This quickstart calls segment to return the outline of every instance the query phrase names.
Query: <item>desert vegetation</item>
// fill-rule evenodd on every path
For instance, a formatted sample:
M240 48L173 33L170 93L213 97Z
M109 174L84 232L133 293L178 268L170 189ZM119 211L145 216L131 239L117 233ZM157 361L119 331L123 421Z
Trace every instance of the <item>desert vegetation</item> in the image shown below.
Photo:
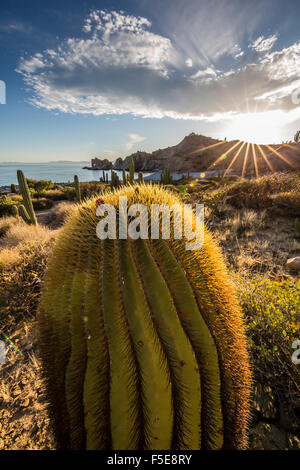
M300 415L300 367L292 362L292 342L299 338L300 310L300 290L299 271L290 269L286 263L288 258L300 254L300 241L298 227L300 200L300 176L298 172L279 173L251 180L218 177L201 183L186 179L175 183L167 179L161 183L172 198L178 197L185 202L205 204L206 225L223 254L231 280L235 287L244 319L252 372L254 380L251 395L249 449L300 449L299 419ZM61 270L54 262L64 263L53 252L55 241L59 236L61 246L66 235L66 222L76 224L84 219L77 204L78 191L88 213L96 198L113 198L109 183L103 182L80 183L76 190L76 183L64 186L47 185L42 191L28 185L32 199L52 201L53 205L45 210L36 209L37 225L27 223L9 207L21 205L23 200L16 189L0 202L0 327L18 348L22 356L12 347L8 347L6 365L1 366L0 413L0 449L56 449L58 445L55 435L55 420L50 420L48 403L50 394L46 393L39 344L37 317L37 310L46 267L50 258L53 276ZM122 183L118 181L118 191L122 191Z

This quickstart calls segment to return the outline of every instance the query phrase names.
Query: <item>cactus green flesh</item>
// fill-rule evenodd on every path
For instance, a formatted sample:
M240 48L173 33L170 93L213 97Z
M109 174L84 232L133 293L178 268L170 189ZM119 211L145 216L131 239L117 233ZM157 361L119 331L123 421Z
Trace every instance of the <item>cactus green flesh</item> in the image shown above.
M138 389L135 385L139 379L137 373L132 346L123 310L119 283L117 274L115 244L114 240L104 240L104 247L103 278L103 292L102 294L105 329L108 341L110 357L110 399L112 444L114 449L134 449L138 448L138 441L141 433L135 432L138 428L138 420L140 411L138 394L137 393Z
M25 205L19 205L18 208L18 212L20 217L29 225L31 224L31 220L24 206Z
M123 169L122 172L122 177L123 185L126 185L127 181L125 169Z
M18 208L16 205L12 205L14 206L11 206L11 212L14 217L17 217L19 215Z
M133 158L131 158L129 166L129 174L128 176L130 185L131 184L135 183L134 182L135 167Z
M79 204L81 201L81 193L79 179L77 175L75 175L74 178L74 183L76 196L76 200Z
M201 305L197 305L192 289L185 275L183 270L165 241L161 240L154 240L152 243L152 254L165 279L173 299L180 320L184 329L189 337L201 370L201 390L202 404L201 413L203 426L201 439L202 441L202 448L211 449L217 449L222 447L223 441L222 431L223 425L220 384L220 375L216 345L204 320L201 313Z
M295 228L297 237L300 237L300 219L298 218L296 218L295 221Z
M121 240L119 244L119 254L120 276L125 311L127 312L128 324L131 333L140 375L142 400L148 406L143 409L142 421L145 429L143 447L150 449L170 448L172 440L173 416L170 412L172 408L172 392L169 377L166 372L168 368L166 358L160 344L159 338L151 318L151 312L148 306L133 254L131 244Z
M19 191L23 198L24 210L20 208L19 207L20 212L20 216L24 219L26 223L30 224L37 225L37 221L35 213L33 207L31 196L27 183L26 179L22 171L18 169L17 174L18 181L19 187Z
M103 256L99 255L98 245L100 241L91 240L91 245L87 255L89 276L86 283L85 308L84 312L87 338L87 362L84 386L84 398L86 441L86 448L89 450L106 449L111 448L110 423L109 388L110 377L109 362L109 354L106 334L104 328L103 311L103 307L100 301L102 295L101 284L99 281L99 273L103 272Z
M140 184L144 183L144 179L143 174L144 173L140 172L138 174L138 180L139 184Z
M174 432L172 448L179 449L197 449L200 445L200 412L201 400L199 372L191 345L181 326L172 298L168 290L164 279L151 255L146 240L137 240L134 244L137 259L150 309L161 341L164 345L167 356L171 379L173 386L174 418Z
M98 240L97 235L96 197L78 206L60 234L48 265L41 297L38 319L42 362L59 448L84 449L238 449L246 447L249 410L250 374L245 335L240 311L220 254L209 233L205 232L205 243L202 249L194 252L186 250L184 240ZM157 185L129 186L105 194L104 201L117 207L119 195L128 197L128 205L138 202L146 204L180 203L176 196Z

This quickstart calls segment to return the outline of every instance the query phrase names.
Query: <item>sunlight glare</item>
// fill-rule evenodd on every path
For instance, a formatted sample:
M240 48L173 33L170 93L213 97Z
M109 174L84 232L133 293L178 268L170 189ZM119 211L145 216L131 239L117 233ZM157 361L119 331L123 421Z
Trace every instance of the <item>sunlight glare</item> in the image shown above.
M284 125L283 118L283 113L280 111L270 111L266 112L242 114L237 115L230 119L227 129L225 130L228 140L234 140L238 139L247 142L259 144L268 144L279 143L282 130L282 126Z

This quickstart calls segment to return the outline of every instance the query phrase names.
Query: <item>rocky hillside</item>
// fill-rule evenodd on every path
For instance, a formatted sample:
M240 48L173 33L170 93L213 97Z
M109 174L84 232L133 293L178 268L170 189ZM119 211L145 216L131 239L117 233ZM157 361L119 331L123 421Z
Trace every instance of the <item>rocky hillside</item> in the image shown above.
M106 159L102 160L97 158L92 159L92 169L103 169L107 170L111 169L120 170L124 169L128 170L130 159L133 158L135 163L135 167L137 171L152 171L158 169L168 168L172 171L205 171L210 167L213 169L225 170L229 165L232 170L238 174L242 174L244 166L246 168L244 174L249 176L257 173L260 175L270 172L271 170L278 171L290 168L300 168L300 144L287 144L267 146L254 146L238 141L222 141L201 135L192 133L187 136L177 145L163 149L159 149L151 153L138 151L124 158L118 158L115 162L111 162Z

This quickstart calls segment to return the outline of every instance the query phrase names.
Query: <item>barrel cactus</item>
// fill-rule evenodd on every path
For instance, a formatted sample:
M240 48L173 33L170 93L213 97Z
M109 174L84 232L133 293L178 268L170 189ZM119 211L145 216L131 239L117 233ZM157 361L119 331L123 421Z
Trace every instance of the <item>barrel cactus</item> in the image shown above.
M61 231L50 259L42 290L38 319L42 364L59 448L82 449L244 449L247 445L247 427L249 415L250 371L242 316L219 250L208 231L202 248L197 251L186 251L184 239L99 239L95 233L99 218L96 214L97 204L106 203L118 207L119 196L127 196L129 206L134 203L142 203L150 209L150 204L181 204L177 196L157 185L133 185L105 194L102 199L91 199L76 208Z
M31 195L26 179L22 171L18 169L17 173L17 177L19 186L19 191L22 196L23 200L23 205L19 206L19 214L27 224L37 225L37 221L35 213L32 202Z

